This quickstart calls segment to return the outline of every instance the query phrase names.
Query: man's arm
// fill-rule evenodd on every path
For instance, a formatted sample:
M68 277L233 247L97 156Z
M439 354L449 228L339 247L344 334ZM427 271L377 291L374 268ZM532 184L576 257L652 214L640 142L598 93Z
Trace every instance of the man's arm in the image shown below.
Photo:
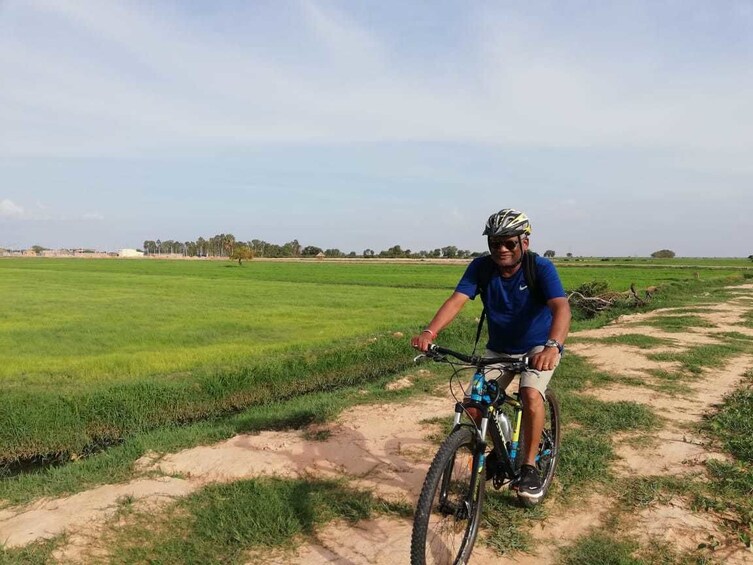
M552 323L548 337L564 345L564 343L569 331L571 316L571 312L569 302L566 297L559 297L548 300L547 304L552 313ZM534 369L541 371L551 370L555 368L557 364L559 353L558 349L554 347L545 347L543 351L533 356L532 357L532 365Z
M571 317L571 312L569 302L566 297L550 299L547 304L552 313L553 318L550 332L548 337L559 342L563 345L569 332Z
M436 313L424 332L412 338L411 343L413 347L425 351L442 329L444 329L457 315L469 299L468 295L455 291L443 304Z

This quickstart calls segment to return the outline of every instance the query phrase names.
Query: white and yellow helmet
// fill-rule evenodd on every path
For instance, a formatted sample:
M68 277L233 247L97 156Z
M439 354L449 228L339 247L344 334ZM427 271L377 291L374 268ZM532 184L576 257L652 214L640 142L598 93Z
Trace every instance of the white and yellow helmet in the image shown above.
M505 236L528 235L531 233L531 226L528 217L522 212L512 209L503 209L498 212L491 215L487 220L483 234L487 236Z

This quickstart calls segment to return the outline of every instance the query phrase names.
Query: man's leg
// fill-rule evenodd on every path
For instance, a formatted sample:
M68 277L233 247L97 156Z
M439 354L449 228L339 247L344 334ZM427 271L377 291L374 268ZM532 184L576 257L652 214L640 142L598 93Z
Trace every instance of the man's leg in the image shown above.
M519 391L523 407L522 423L523 441L522 451L524 458L518 488L519 495L536 502L543 496L542 483L536 467L536 458L545 422L545 411L544 398L545 392L554 370L541 372L530 370L521 375L520 387ZM537 347L530 351L529 356L539 351L543 347Z
M520 394L523 405L522 425L524 453L524 459L523 464L527 464L532 466L536 466L536 457L538 450L545 421L545 411L543 398L541 394L537 389L529 387L524 387L520 389Z

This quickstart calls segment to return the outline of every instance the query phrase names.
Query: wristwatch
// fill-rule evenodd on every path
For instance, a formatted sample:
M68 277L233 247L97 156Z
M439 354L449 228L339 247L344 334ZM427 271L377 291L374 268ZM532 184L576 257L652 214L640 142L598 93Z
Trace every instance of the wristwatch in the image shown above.
M552 339L548 339L543 346L548 347L556 347L558 350L561 355L565 346L556 340Z

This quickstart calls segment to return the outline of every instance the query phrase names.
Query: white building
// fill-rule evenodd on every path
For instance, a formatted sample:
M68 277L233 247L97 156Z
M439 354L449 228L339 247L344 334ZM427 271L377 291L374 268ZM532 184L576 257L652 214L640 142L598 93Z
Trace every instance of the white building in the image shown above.
M121 249L118 253L119 258L120 257L132 258L137 257L144 257L144 252L134 249Z

